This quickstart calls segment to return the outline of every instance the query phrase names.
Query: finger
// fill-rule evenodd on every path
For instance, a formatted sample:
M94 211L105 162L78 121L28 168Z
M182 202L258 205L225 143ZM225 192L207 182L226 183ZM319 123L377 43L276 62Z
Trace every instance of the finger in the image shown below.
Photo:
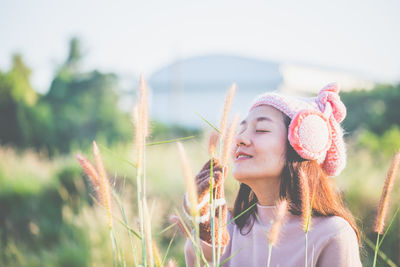
M210 179L210 172L211 171L207 170L202 172L196 177L196 183L199 185L206 181L209 181ZM220 170L213 170L212 177L213 175L213 180L217 180L220 179L221 175L222 175L222 171Z
M209 191L210 183L210 176L206 176L206 177L201 178L201 180L197 180L197 184L198 192L199 197L203 195L205 192ZM220 172L217 172L213 173L213 188L215 188L220 186L223 184L223 180L221 177L224 175Z
M179 230L185 238L188 238L188 235L181 221L178 216L174 215L172 215L169 217L169 221L172 223L175 223L178 227ZM185 222L185 224L187 229L189 229L186 224Z
M215 216L222 219L223 224L226 224L227 216L227 207L225 203L222 207L221 205L221 217L220 218L219 210L220 207L217 207L215 212Z
M224 188L222 186L218 186L220 187L216 187L213 191L213 194L214 198L219 199L224 198Z
M222 171L222 166L217 158L212 158L213 164L213 170L217 170ZM210 172L211 163L211 159L209 160L205 163L200 171L201 174L203 172L206 171Z

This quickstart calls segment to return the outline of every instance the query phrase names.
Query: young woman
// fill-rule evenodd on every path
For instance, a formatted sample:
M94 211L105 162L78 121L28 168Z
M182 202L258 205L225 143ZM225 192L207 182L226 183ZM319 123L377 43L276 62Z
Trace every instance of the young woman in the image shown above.
M233 169L233 177L241 184L233 208L228 211L224 199L224 180L220 163L215 158L213 167L214 189L217 200L217 206L222 206L222 214L216 213L216 222L220 216L224 225L250 207L249 210L222 229L222 251L221 262L231 257L223 266L266 266L270 259L270 266L304 266L307 248L307 266L361 266L359 254L360 236L354 218L343 202L332 181L345 167L346 153L341 124L346 115L346 109L339 97L339 88L335 82L324 87L316 97L312 98L291 97L274 93L266 93L256 98L252 105L246 118L241 122L232 152L234 162ZM202 250L207 260L212 262L212 236L209 206L206 200L209 195L210 161L208 161L196 177L198 189L200 217L199 225ZM269 260L269 230L276 217L277 202L283 199L287 200L288 204L287 212L284 218L277 243L273 246L271 255ZM302 210L307 201L312 204L312 216L310 228L307 235L308 245L306 249ZM194 266L195 256L191 242L188 238L185 247L186 266ZM186 196L184 202L184 211L188 213L190 204ZM308 191L309 199L305 199L304 189ZM217 230L215 240L219 237Z

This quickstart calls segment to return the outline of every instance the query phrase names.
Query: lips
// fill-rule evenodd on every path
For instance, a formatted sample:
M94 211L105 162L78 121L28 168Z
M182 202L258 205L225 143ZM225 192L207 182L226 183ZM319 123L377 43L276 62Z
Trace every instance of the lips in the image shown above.
M253 157L251 155L246 153L242 151L238 151L235 155L235 160L240 160L249 159Z

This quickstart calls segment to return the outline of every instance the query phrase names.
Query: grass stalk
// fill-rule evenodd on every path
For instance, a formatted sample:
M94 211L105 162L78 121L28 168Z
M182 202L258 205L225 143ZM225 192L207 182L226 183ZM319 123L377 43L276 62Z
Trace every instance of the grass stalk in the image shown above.
M197 200L197 189L190 165L185 151L183 145L179 142L177 142L178 152L179 150L179 156L184 176L184 180L190 203L190 214L193 220L193 225L195 229L195 240L196 244L200 245L199 230L199 212L197 208L198 203ZM196 266L200 266L200 256L198 252L196 254Z
M273 244L269 243L268 248L268 256L267 267L270 267L271 257L271 253L272 255L271 251L272 253L272 245Z
M194 249L196 254L198 253L200 256L200 257L205 265L206 266L208 266L208 263L206 259L205 258L204 253L202 253L202 250L199 243L193 238L192 234L188 229L185 223L177 210L175 208L175 215L176 213L186 233L188 238L189 238Z
M228 91L227 96L226 96L224 105L222 118L220 123L220 127L221 139L222 141L225 137L226 133L226 127L229 115L230 110L233 100L236 90L236 84L232 84L229 90Z
M279 234L288 208L288 204L287 200L283 199L285 200L279 200L276 204L275 218L270 229L268 236L269 243L269 247L268 266L269 266L272 255L272 247L277 243Z
M151 220L148 208L146 199L144 197L143 199L143 205L144 217L144 221L145 225L144 226L145 235L146 251L148 259L148 262L149 266L153 267L154 265L154 260L153 245L151 233Z
M388 266L393 267L397 267L397 263L396 265L385 253L380 250L378 250L378 253L377 253L380 258L385 261ZM375 250L375 246L373 242L369 239L366 237L363 238L363 239L366 244L373 250Z
M385 225L385 221L389 207L390 198L391 192L393 188L395 180L399 170L400 164L400 152L397 152L394 156L387 174L381 196L378 208L377 213L374 230L377 234L377 239L375 249L373 265L375 267L376 265L377 256L380 245L379 240L384 231Z
M163 259L161 263L161 266L164 266L164 264L167 258L167 256L169 252L171 246L173 242L177 232L177 229L174 233L174 234L171 239L168 246Z
M379 205L376 219L374 231L380 234L383 234L386 216L388 209L390 199L390 195L399 169L400 163L400 152L397 152L393 158L391 165L388 172L387 177L385 181L384 188L383 188Z
M380 235L381 234L377 233L377 238L375 248L374 258L373 263L373 267L377 266L376 265L377 258L377 254L379 249L379 241Z

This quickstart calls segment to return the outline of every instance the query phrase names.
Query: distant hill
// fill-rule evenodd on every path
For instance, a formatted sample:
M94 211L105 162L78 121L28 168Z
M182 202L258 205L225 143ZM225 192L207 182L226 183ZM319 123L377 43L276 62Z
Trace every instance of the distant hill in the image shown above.
M214 54L201 56L176 61L164 67L153 73L149 79L149 83L155 92L161 90L170 90L175 86L183 87L186 90L196 90L200 85L203 90L212 89L218 89L225 90L231 83L236 82L240 88L244 90L259 89L263 90L277 88L282 81L282 76L279 70L279 63L230 55Z
M373 88L373 82L350 71L342 70L325 66L318 66L302 63L283 63L231 55L217 54L205 55L178 60L155 71L147 80L152 90L151 96L152 116L157 119L169 123L174 123L197 127L205 124L196 114L198 113L213 123L219 122L226 93L232 83L237 83L238 89L232 107L232 113L240 112L241 116L245 116L250 105L256 96L267 91L279 91L290 94L311 95L316 95L323 86L330 82L335 81L339 82L343 92L357 88Z

